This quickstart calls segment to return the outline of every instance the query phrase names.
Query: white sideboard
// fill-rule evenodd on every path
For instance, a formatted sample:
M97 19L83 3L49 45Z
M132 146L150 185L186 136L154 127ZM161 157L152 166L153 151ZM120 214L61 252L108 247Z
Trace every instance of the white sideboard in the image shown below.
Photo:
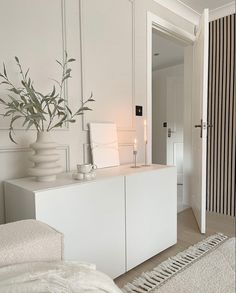
M129 166L123 166L98 170L96 179L91 181L76 181L72 179L71 173L61 174L55 182L37 182L32 178L24 178L6 181L5 188L6 221L8 222L31 218L37 219L50 225L64 234L65 260L75 260L95 263L98 269L105 272L114 278L122 274L177 242L177 176L175 167L152 165L153 166L134 169Z

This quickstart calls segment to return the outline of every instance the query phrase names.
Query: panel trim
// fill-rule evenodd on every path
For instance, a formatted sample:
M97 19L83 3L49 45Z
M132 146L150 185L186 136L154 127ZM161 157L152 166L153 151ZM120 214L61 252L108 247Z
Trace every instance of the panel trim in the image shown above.
M200 14L195 10L190 7L181 1L179 0L174 1L164 0L152 0L154 1L158 4L163 6L175 13L179 15L191 23L195 25L197 25L199 24Z
M28 147L0 147L0 154L10 153L15 152L28 152L32 151L32 149ZM70 170L70 146L68 145L60 145L56 148L59 150L64 150L65 152L65 156L66 168L65 172L69 172Z
M124 132L128 131L131 132L135 132L135 0L127 0L132 6L131 10L132 12L132 99L132 116L131 127L127 126L128 127L121 127L117 126L117 131L120 132ZM82 101L84 101L84 74L85 68L83 60L83 50L84 52L83 43L83 12L83 1L85 0L79 0L80 22L80 49L81 63L80 61L81 67L81 93ZM85 131L89 131L89 130L87 126L88 121L86 121L85 115L83 115L82 120L82 130Z
M66 50L67 52L67 35L66 16L66 2L65 0L61 0L61 5L60 3L61 11L61 15L58 17L61 17L61 21L62 29L61 33L62 41L62 56L63 62L65 58L64 53ZM63 92L64 98L67 102L68 100L68 80L66 80L64 86ZM68 131L69 129L69 124L70 123L66 122L64 127L54 129L54 131ZM15 131L25 131L25 128L14 128ZM9 128L3 127L0 126L0 131L3 130L9 130ZM36 131L36 129L32 128L31 128L26 131Z

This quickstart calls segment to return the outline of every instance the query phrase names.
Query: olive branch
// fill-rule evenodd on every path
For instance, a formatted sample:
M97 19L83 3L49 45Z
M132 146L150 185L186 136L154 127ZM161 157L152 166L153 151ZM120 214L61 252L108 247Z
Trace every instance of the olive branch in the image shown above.
M86 105L90 102L95 102L92 92L90 96L87 100L81 102L81 106L73 113L69 107L67 101L62 96L65 83L71 76L72 69L69 67L72 62L77 61L73 58L69 58L66 51L63 62L56 60L62 71L61 81L53 80L55 83L49 93L44 94L36 90L33 82L29 75L29 69L25 72L24 72L18 57L14 57L19 70L21 81L21 86L19 87L14 85L9 78L5 64L3 62L3 71L0 75L1 80L0 85L8 86L7 91L8 102L0 97L0 104L4 105L5 112L0 116L7 117L11 117L9 128L9 137L12 142L16 143L13 137L15 122L19 119L23 119L22 127L26 127L27 130L34 126L38 132L43 131L50 131L55 128L62 127L64 123L76 123L76 116L83 115L85 111L89 111L93 110Z

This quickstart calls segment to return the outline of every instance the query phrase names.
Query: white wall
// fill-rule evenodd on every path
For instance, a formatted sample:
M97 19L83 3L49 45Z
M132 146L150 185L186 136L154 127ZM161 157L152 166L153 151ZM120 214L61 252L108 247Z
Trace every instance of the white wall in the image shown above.
M73 78L69 81L68 90L68 101L73 109L79 106L82 95L86 97L89 91L95 89L94 94L98 101L93 105L94 111L84 122L92 120L115 120L119 125L119 148L122 163L129 162L132 158L132 144L134 136L137 136L140 145L139 160L143 160L143 118L136 118L132 116L135 104L144 106L144 114L146 110L146 11L150 11L190 32L193 32L193 25L164 7L151 0L74 0L67 1L61 0L23 0L19 1L11 0L0 0L0 37L1 41L0 64L4 61L13 79L17 79L16 70L13 63L13 59L16 54L24 65L30 67L32 76L39 88L46 91L50 86L50 78L56 78L59 73L54 59L60 59L65 48L77 61L73 66ZM12 144L8 137L8 122L0 117L0 223L4 221L3 179L25 176L28 164L27 158L29 143L35 140L35 131L31 130L26 133L19 124L16 131L17 145ZM54 131L54 139L60 144L61 163L66 171L75 169L76 164L88 158L87 153L88 134L86 130L86 122L83 131L80 118L76 124ZM109 42L113 30L116 36ZM118 73L114 76L117 65ZM1 89L0 96L4 94Z
M166 164L166 160L167 156L166 152L167 150L167 128L163 128L163 122L167 121L167 82L168 78L173 77L184 77L184 64L178 64L180 65L173 66L158 70L154 70L153 73L152 83L153 89L153 99L152 118L153 122L152 141L152 148L153 162L155 163ZM179 105L183 105L180 102Z

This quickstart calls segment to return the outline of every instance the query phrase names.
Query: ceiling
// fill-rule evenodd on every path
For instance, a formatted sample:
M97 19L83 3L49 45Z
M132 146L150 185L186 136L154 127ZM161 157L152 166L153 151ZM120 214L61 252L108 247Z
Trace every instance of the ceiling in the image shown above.
M161 69L183 63L184 61L184 47L179 44L178 43L163 37L163 36L159 34L156 30L153 30L153 32L152 37L153 35L152 44L152 69L154 70ZM159 55L155 57L155 53L159 53Z
M232 0L178 0L178 2L182 3L188 6L200 14L201 14L204 8L209 8L209 10L213 10L220 7L227 5L233 2Z

